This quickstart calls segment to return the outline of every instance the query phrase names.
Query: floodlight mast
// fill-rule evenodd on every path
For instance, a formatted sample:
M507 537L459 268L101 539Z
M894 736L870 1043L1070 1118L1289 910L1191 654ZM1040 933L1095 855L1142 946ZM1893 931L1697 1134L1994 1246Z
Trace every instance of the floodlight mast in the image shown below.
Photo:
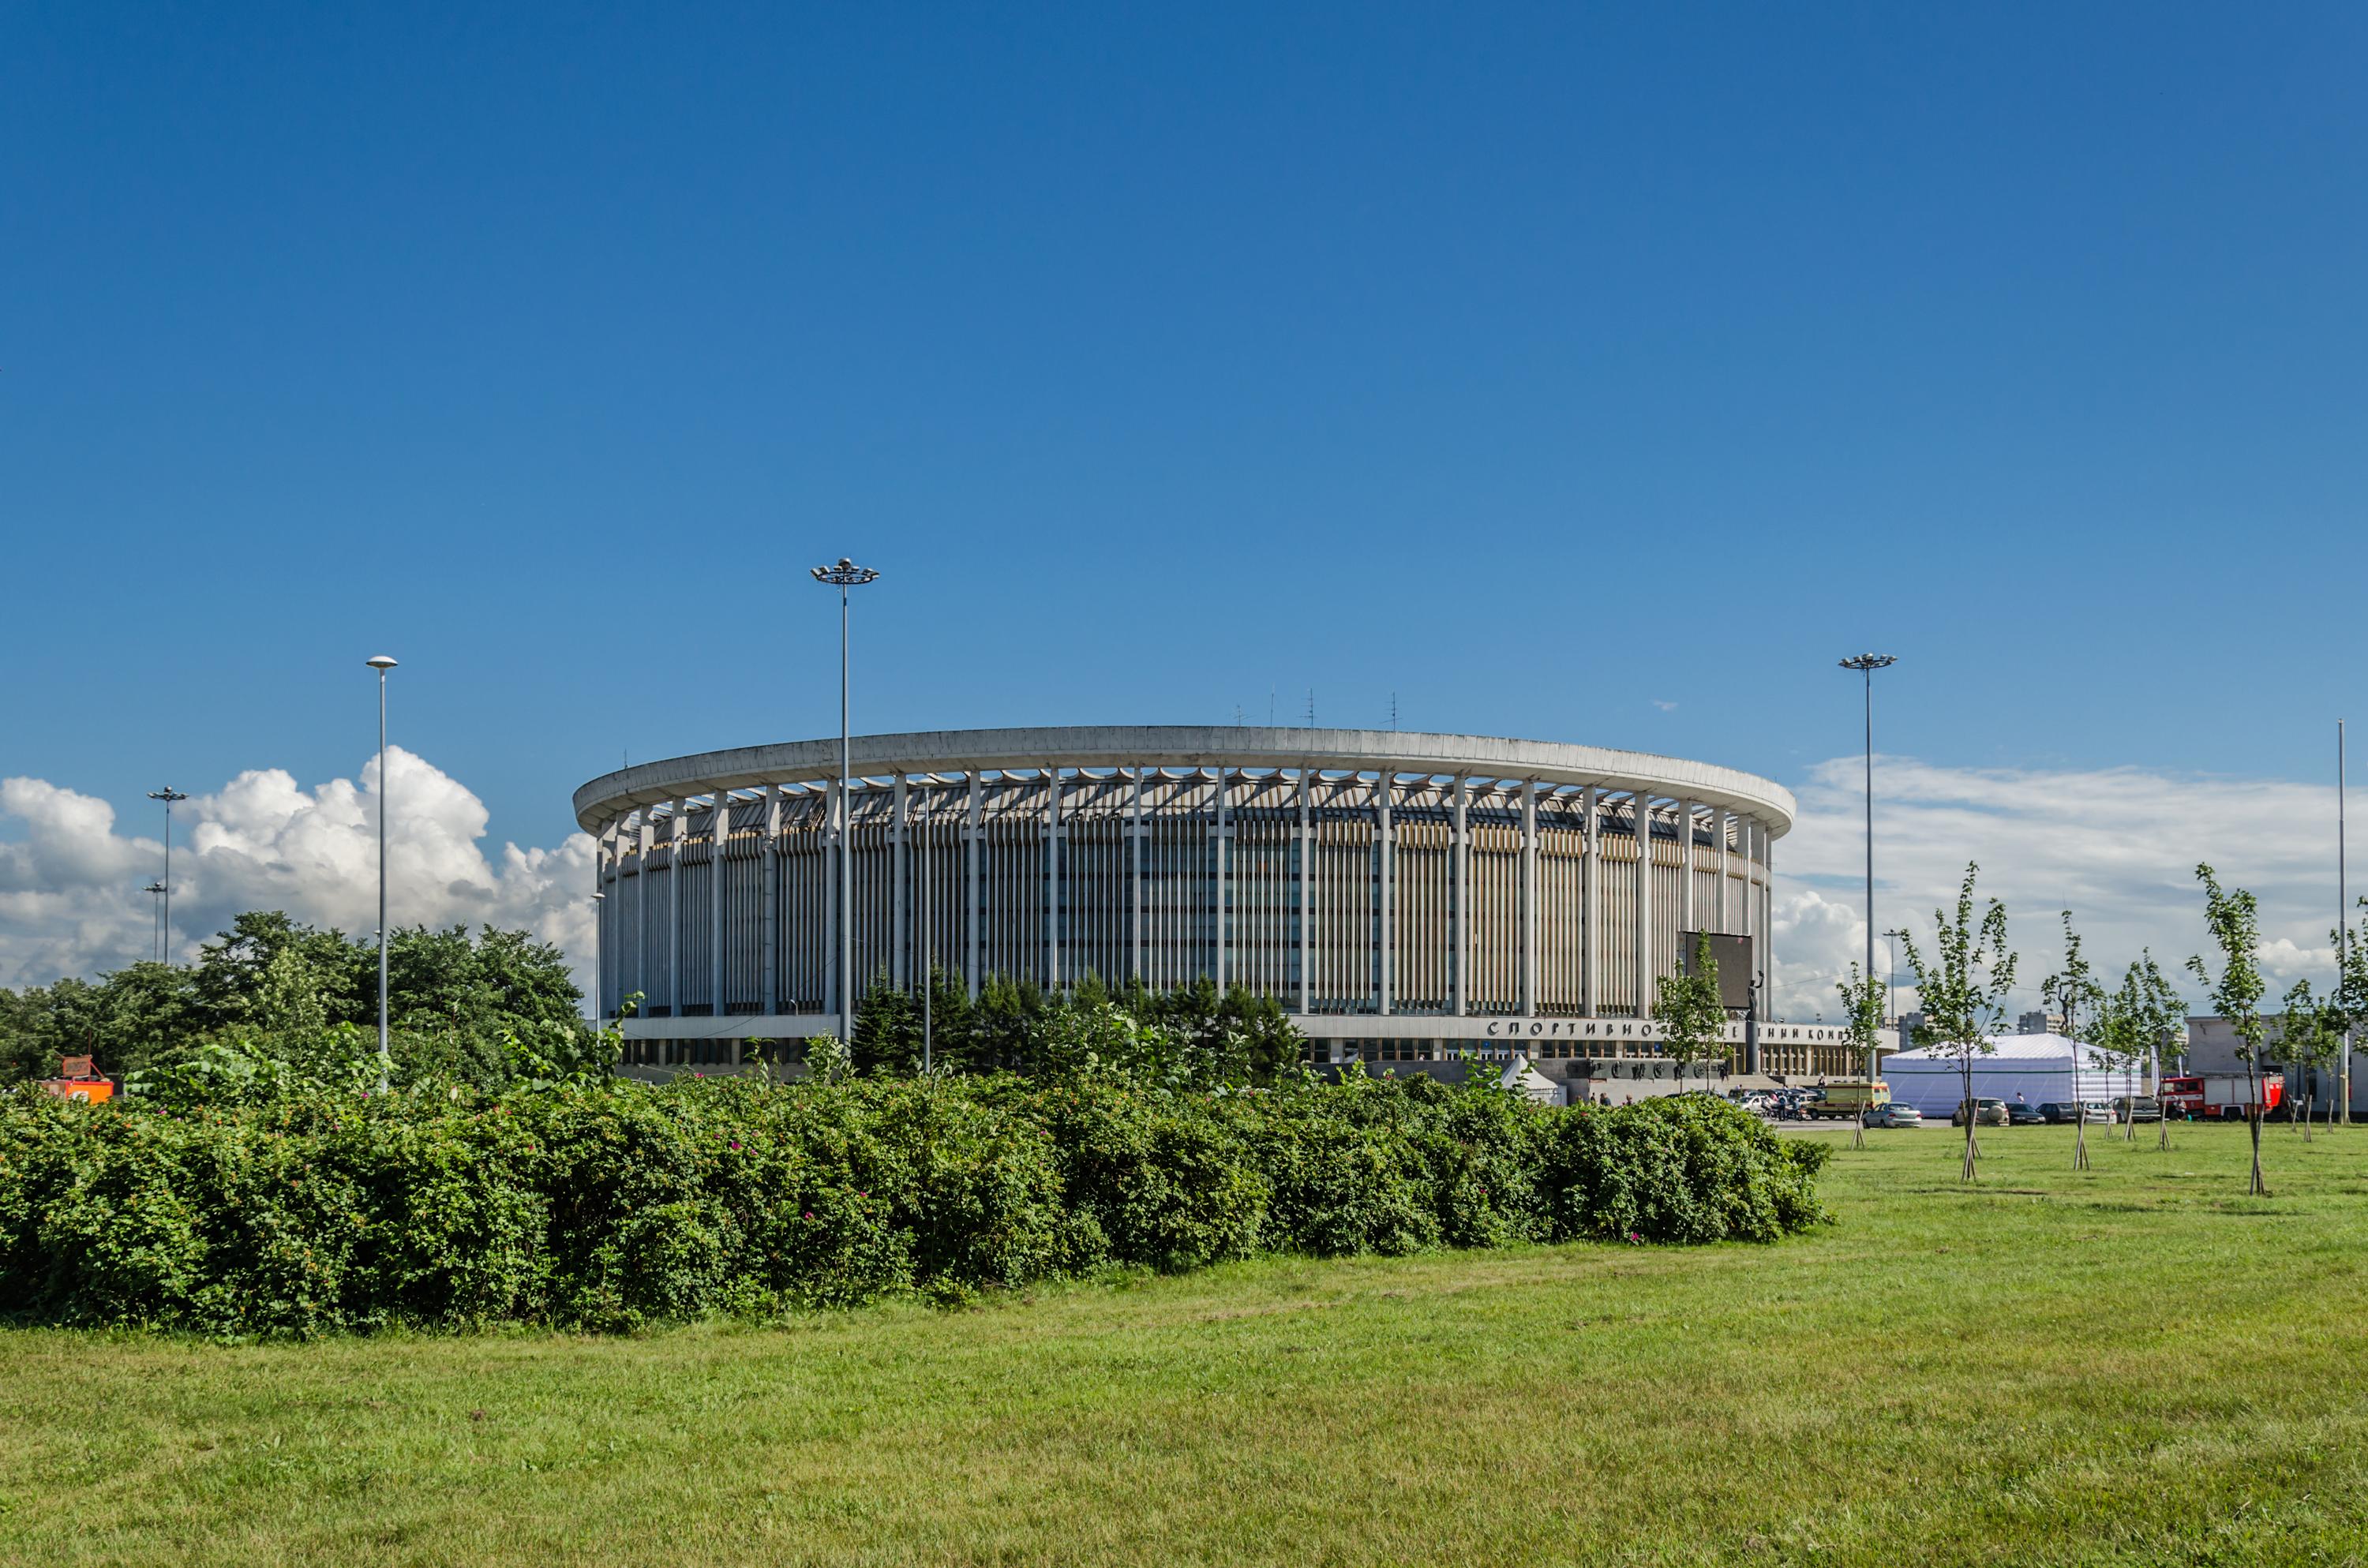
M148 792L148 799L163 801L165 808L164 871L162 881L162 904L160 950L169 951L170 913L170 858L172 807L175 802L188 799L188 795L168 785L162 790Z
M842 604L842 684L841 767L837 822L839 860L837 983L841 1040L851 1046L854 1014L851 967L852 891L849 731L849 589L874 582L881 574L875 570L856 565L844 556L834 564L811 568L811 574L819 584L840 586Z
M379 957L378 1017L379 1093L387 1094L391 1082L391 1052L389 1041L389 977L386 877L387 835L386 818L390 787L387 770L387 673L398 664L392 656L381 654L366 659L366 665L378 674L379 703L378 940Z
M152 894L152 958L160 964L163 960L163 926L159 900L154 895L162 895L166 890L165 885L161 880L149 884L141 891Z
M1872 781L1872 673L1896 663L1895 655L1863 653L1839 661L1839 667L1861 673L1864 683L1865 773L1865 899L1866 950L1864 978L1871 983L1874 937L1872 812L1873 793ZM1871 1041L1868 1048L1867 1076L1870 1085L1877 1079L1879 1066L1879 1045Z

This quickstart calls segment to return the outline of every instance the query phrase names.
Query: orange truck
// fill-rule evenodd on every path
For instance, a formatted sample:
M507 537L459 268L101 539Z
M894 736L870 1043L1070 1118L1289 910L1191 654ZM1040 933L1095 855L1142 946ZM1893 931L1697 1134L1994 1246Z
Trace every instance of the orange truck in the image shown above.
M93 1057L85 1055L63 1057L59 1076L40 1081L42 1087L54 1096L87 1103L98 1103L112 1099L116 1086L110 1079L96 1071Z

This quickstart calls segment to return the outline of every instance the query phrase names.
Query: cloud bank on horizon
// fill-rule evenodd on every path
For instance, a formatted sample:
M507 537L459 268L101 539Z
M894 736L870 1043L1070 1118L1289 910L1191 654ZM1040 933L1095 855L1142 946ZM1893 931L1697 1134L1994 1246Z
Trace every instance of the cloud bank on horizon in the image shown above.
M2328 788L2131 768L2083 771L1941 767L1907 757L1876 759L1877 922L1930 936L1933 909L1952 900L1967 859L1980 863L1982 892L2004 899L2022 960L2017 1005L2032 1006L2060 950L2057 911L2070 908L2109 982L2146 946L2172 971L2206 943L2192 867L2202 859L2261 898L2264 961L2274 986L2333 971L2328 933L2336 916L2334 799ZM242 910L274 907L313 924L363 935L375 929L378 771L374 756L358 775L303 789L285 769L252 769L178 807L173 858L175 957L185 959ZM21 986L120 968L151 954L152 903L141 888L163 870L162 837L119 834L112 805L35 778L0 779L0 818L21 831L0 846L0 985ZM490 925L528 929L565 950L586 984L593 958L592 840L575 833L554 847L484 849L489 813L472 790L423 759L398 747L390 752L389 880L391 918L404 926ZM1776 1009L1795 1021L1840 1017L1834 983L1864 949L1861 759L1843 756L1811 768L1793 831L1777 844Z
M2003 901L2019 961L2016 1006L2039 1006L2041 983L2062 959L2060 911L2070 910L2099 977L2109 985L2148 947L2196 1012L2204 1009L2184 960L2209 949L2195 865L2212 863L2226 884L2250 889L2260 902L2261 959L2275 997L2295 979L2332 980L2336 954L2328 937L2338 918L2336 796L2331 787L2145 769L1951 768L1879 754L1875 760L1876 927L1910 930L1930 954L1936 909L1952 905L1967 861L1980 865L1977 896ZM1846 756L1816 766L1797 797L1801 812L1793 833L1778 842L1777 1005L1793 1019L1841 1018L1835 983L1849 963L1865 959L1863 760ZM1901 1006L1913 1006L1908 974L1901 970ZM1878 973L1887 968L1886 944L1877 936Z
M211 793L194 793L176 809L172 860L173 958L184 960L245 909L279 909L313 925L365 935L376 932L379 770L374 753L356 779L336 778L306 790L285 769L249 769ZM163 837L119 835L111 804L33 778L0 779L0 820L21 825L22 838L0 844L0 985L21 986L118 969L152 956L153 906L143 885L163 872ZM548 850L505 844L495 863L479 847L489 821L484 804L461 782L399 746L389 750L388 916L395 926L491 925L529 930L568 953L581 985L591 979L593 841L580 833Z

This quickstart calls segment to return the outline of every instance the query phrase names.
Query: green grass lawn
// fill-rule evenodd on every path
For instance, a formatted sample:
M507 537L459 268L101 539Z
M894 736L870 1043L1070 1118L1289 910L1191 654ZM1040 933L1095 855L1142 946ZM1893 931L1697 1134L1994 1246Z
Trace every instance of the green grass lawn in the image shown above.
M2246 1199L2241 1130L2180 1129L2173 1152L2096 1137L2093 1171L2070 1171L2068 1129L1989 1131L1983 1183L1962 1190L1948 1131L1871 1133L1868 1151L1839 1150L1823 1182L1837 1224L1774 1247L1573 1247L1341 1263L1260 1262L1179 1278L1038 1292L971 1310L884 1309L813 1317L784 1328L706 1327L626 1340L516 1335L237 1347L120 1335L0 1331L0 1563L391 1563L2362 1562L2368 1551L2368 1130L2266 1134L2271 1198Z

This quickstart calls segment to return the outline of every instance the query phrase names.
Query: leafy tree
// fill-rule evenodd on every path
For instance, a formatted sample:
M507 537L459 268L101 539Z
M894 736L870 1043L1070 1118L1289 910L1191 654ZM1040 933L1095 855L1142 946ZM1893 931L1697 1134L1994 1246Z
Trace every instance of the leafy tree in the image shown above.
M851 1043L853 1067L863 1073L908 1075L918 1071L922 1051L921 1007L915 994L894 984L883 968L859 999Z
M2198 864L2195 874L2205 889L2207 926L2221 953L2221 969L2216 981L2201 956L2191 956L2187 965L2203 985L2215 1011L2229 1023L2238 1040L2237 1055L2247 1064L2249 1098L2248 1119L2251 1138L2250 1194L2267 1196L2260 1153L2260 1069L2266 1030L2259 1007L2266 987L2258 961L2258 915L2255 896L2240 888L2224 892L2209 864Z
M2075 1132L2074 1169L2080 1170L2090 1168L2085 1143L2085 1108L2079 1095L2078 1067L2082 1044L2093 1043L2100 1032L2098 1026L2105 996L2083 954L2081 939L2073 926L2071 911L2061 912L2066 945L2064 968L2045 980L2041 990L2044 999L2059 1006L2065 1019L2064 1033L2073 1045L2074 1070L2071 1087Z
M2143 949L2139 966L2137 1015L2141 1033L2150 1045L2155 1094L2159 1096L2163 1067L2184 1056L2187 1038L2187 1015L2185 1004L2148 950ZM2168 1151L2170 1146L2170 1122L2167 1114L2158 1119L2158 1149Z
M1952 914L1936 909L1936 952L1929 963L1912 936L1903 936L1903 946L1916 976L1923 1019L1915 1031L1916 1043L1958 1060L1961 1068L1966 1134L1961 1180L1975 1180L1978 1155L1973 1088L1974 1063L1979 1056L1994 1053L1990 1041L2012 984L2018 959L2008 946L2005 907L1993 897L1977 921L1974 910L1978 865L1969 862Z
M0 993L0 1084L49 1074L61 1054L93 1054L102 1071L131 1075L161 1067L211 1041L285 1062L302 1074L310 1060L347 1051L347 1028L374 1031L377 1007L376 949L335 930L317 930L274 910L243 913L188 965L142 962L88 982L72 978L19 992ZM390 933L390 1012L400 1075L499 1085L518 1071L511 1041L532 1039L545 1059L564 1038L570 1061L587 1047L579 994L560 951L527 933L484 927L475 937L458 926L438 932L417 927Z
M1877 1061L1886 998L1884 983L1871 975L1861 976L1854 960L1845 979L1837 983L1854 1054L1869 1062ZM1852 1126L1852 1147L1864 1147L1864 1116L1859 1117Z
M1707 936L1700 937L1690 971L1658 978L1654 1013L1677 1060L1681 1085L1688 1067L1697 1061L1704 1064L1707 1089L1709 1062L1723 1051L1726 1016L1720 994L1716 964Z
M2184 1026L2184 1009L2148 950L2128 966L2118 987L2099 998L2089 1044L2092 1059L2107 1071L2135 1072L2143 1064L2153 1064L2149 1075L2158 1096L2162 1064L2172 1031ZM2135 1096L2124 1119L2124 1140L2135 1140ZM2161 1119L2160 1148L2169 1148L2168 1117Z
M2339 980L2328 1002L2335 1011L2345 1041L2339 1050L2335 1118L2350 1125L2350 1078L2353 1043L2368 1027L2368 914L2362 915L2358 929L2349 934L2349 941L2341 930L2331 933L2339 951ZM2368 895L2356 901L2360 907L2368 910Z
M2331 997L2323 1004L2316 995L2307 978L2298 980L2285 996L2280 1022L2280 1049L2286 1060L2299 1069L2303 1105L2295 1123L2305 1142L2312 1140L2310 1126L2318 1072L2335 1065L2344 1042L2340 1006Z

